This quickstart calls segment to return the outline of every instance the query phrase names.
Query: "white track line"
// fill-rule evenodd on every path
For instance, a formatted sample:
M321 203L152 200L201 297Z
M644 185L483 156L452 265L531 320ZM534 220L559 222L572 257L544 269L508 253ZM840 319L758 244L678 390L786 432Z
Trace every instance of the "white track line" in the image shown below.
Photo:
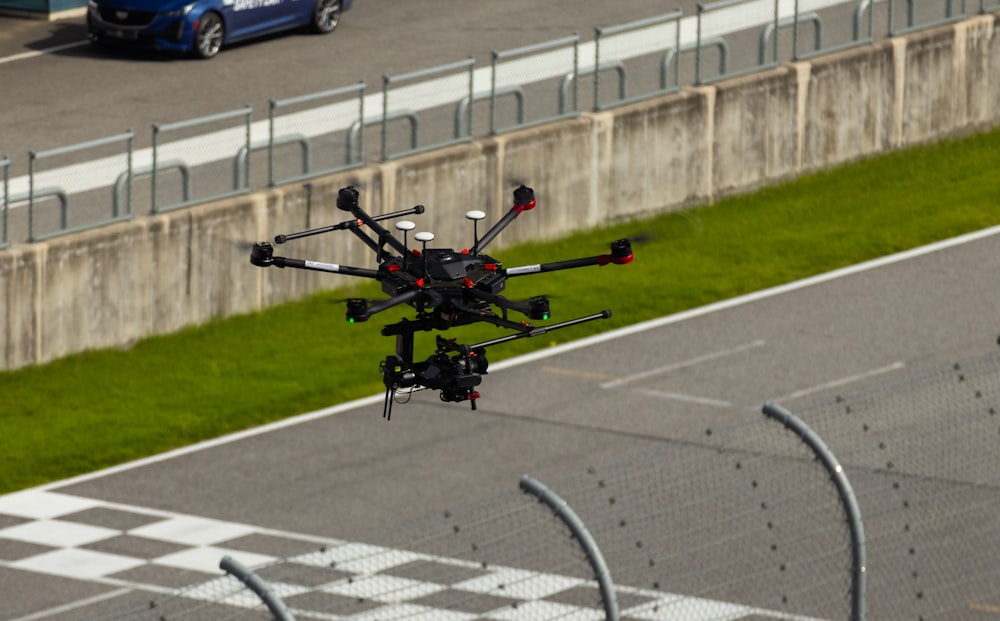
M650 377L667 373L743 352L764 345L766 341L760 340L756 341L682 361L674 363L606 382L600 386L604 389L613 388Z
M898 370L904 368L906 364L901 361L897 361L889 365L817 385L796 391L773 400L778 403L786 402L829 389L840 387L862 380Z

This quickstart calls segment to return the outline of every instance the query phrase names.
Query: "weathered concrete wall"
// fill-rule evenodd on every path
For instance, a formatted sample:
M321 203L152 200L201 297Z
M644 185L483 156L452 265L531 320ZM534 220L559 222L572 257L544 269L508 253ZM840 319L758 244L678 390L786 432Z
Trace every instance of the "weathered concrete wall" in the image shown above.
M511 208L511 190L522 182L535 187L540 207L520 219L492 244L490 251L521 241L559 236L578 229L698 204L874 154L988 127L1000 123L1000 46L997 16L987 15L942 27L616 108L312 180L311 197L301 185L283 187L0 251L0 369L43 363L85 349L119 346L216 318L253 311L349 282L346 277L302 270L256 269L247 263L252 241L329 225L348 219L334 205L338 188L357 184L365 209L374 215L425 204L417 229L436 233L435 246L465 248L471 241L471 225L461 216L470 209L482 209L492 224ZM373 268L371 252L355 237L345 232L302 239L277 248L277 254Z
M802 133L801 170L815 170L878 153L892 148L899 139L895 121L897 113L896 103L899 98L897 78L899 69L894 60L894 44L879 43L875 45L852 49L797 65L803 94L799 121Z
M712 195L713 139L715 88L696 88L648 102L638 103L593 115L594 129L598 136L592 182L598 186L588 224L639 215L667 207L672 208L709 201Z

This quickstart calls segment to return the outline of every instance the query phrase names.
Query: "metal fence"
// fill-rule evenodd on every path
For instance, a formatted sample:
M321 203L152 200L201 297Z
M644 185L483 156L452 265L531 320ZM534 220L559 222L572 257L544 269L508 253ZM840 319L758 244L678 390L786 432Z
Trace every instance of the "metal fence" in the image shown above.
M725 0L699 5L697 14L689 17L677 11L611 27L595 28L592 41L582 41L578 34L517 49L494 52L488 66L476 68L474 58L384 79L381 93L367 93L363 83L289 99L272 100L267 121L252 121L252 108L153 126L153 146L136 150L126 163L92 155L95 141L28 155L32 165L44 157L75 155L44 175L32 167L27 175L9 179L11 201L4 203L11 215L8 245L103 225L139 214L171 209L364 165L371 159L383 161L463 141L575 116L584 108L600 110L679 89L683 84L702 84L771 67L782 61L800 59L966 18L968 0ZM379 127L379 149L369 149L364 128ZM1000 9L996 0L978 0L980 13ZM229 118L241 118L240 127L217 127ZM267 166L251 165L266 150Z
M221 563L227 574L101 619L522 619L755 619L814 620L909 619L936 620L975 619L995 611L1000 592L1000 397L999 351L942 367L900 372L892 382L872 382L852 394L830 395L795 407L797 415L775 404L740 414L735 421L545 483L525 476L519 491L441 512L416 521L247 570L234 558Z
M121 134L50 150L29 153L28 191L11 199L14 203L27 201L27 241L36 241L132 218L131 175L122 176L119 171L132 171L134 133L130 130ZM76 204L92 206L92 210L77 209L71 213L71 198ZM79 160L79 154L85 154L87 159ZM88 214L86 219L73 216ZM106 183L112 179L122 179L113 183ZM112 189L110 198L105 192Z

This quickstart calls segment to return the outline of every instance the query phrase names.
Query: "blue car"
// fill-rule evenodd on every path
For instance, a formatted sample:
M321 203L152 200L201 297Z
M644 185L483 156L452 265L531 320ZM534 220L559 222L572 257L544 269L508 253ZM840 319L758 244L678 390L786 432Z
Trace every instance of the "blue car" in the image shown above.
M222 46L236 41L295 28L308 27L319 33L330 33L337 27L344 12L351 7L352 0L89 0L87 16L88 34L92 41L100 43L143 46L161 50L191 53L202 58L210 58L216 55Z

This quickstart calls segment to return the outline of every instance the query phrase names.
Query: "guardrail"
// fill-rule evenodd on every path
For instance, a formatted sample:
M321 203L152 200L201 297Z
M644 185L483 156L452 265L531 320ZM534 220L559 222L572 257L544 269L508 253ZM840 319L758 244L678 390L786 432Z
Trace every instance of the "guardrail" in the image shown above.
M110 156L5 180L4 216L28 203L27 233L13 236L5 219L3 246L105 225L141 212L155 213L362 166L367 162L364 127L380 126L379 160L384 161L473 139L476 135L493 135L579 115L583 78L592 81L592 110L600 110L679 90L683 84L705 84L775 66L783 59L797 60L874 41L879 30L888 36L949 23L966 17L966 0L756 0L722 0L698 6L697 15L684 17L680 10L612 27L595 28L593 41L583 42L578 34L511 50L493 52L490 66L477 68L473 58L405 74L384 77L382 93L366 94L365 83L272 102L267 121L252 121L252 107L153 127L151 148L130 151L128 168ZM35 199L59 199L61 218L43 233L34 230ZM108 204L81 204L78 196L104 189L112 190L110 219L100 215ZM149 177L148 209L134 210L133 181ZM267 149L266 181L259 185L251 175L254 152ZM849 39L829 42L824 20L834 19L851 32ZM799 51L799 30L805 22L815 34L809 51ZM87 150L94 142L30 154L29 158ZM221 167L232 163L230 186L203 188L226 175ZM476 103L489 100L487 122L474 120ZM791 52L782 55L779 35L791 28ZM162 175L180 171L182 186L164 185ZM979 12L1000 10L1000 1L979 0ZM242 125L216 130L210 126L239 116ZM196 130L192 135L164 143L162 134ZM617 91L604 88L603 76L613 71L617 79ZM399 121L409 122L409 134L397 137ZM280 157L290 145L299 147L293 157ZM707 70L712 59L717 60L717 72ZM313 165L319 153L324 162Z
M249 151L255 146L251 139L252 105L245 108L169 124L157 124L153 125L151 174L152 184L150 192L152 213L188 206L194 204L251 192ZM208 188L199 194L196 189L190 191L190 180L185 185L189 194L194 194L188 198L164 204L160 203L159 162L163 160L180 164L181 170L212 164L224 158L229 153L234 163L231 187L218 182L205 184ZM210 133L211 140L205 140L206 134L196 134L192 139L161 143L163 134L192 129L198 130L207 125L225 122L231 119L241 119L241 125ZM203 175L208 179L217 180L221 175Z
M133 150L134 132L130 130L125 133L54 149L29 153L28 191L11 199L14 204L26 201L28 213L27 225L28 241L39 241L59 235L76 232L132 218L131 192L132 188L130 173L124 185L125 198L123 210L120 201L111 200L112 213L110 217L105 217L74 225L70 223L70 196L91 189L79 182L93 175L104 177L123 169L130 172L133 165ZM41 162L81 152L104 152L106 147L124 146L124 152L46 171L38 171ZM56 196L59 200L60 206L57 225L47 224L49 214L43 211L39 199ZM104 207L108 204L105 198Z
M313 135L318 127L335 126L338 119L331 111L332 102L306 111L312 115L307 118L301 114L293 114L286 111L302 104L315 104L320 101L351 103L344 96L352 96L356 99L357 119L363 119L366 87L364 81L353 85L285 99L270 101L268 123L267 156L268 186L273 187L280 184L295 182L360 166L364 164L349 151L343 162L333 155L338 150L336 144L324 144ZM282 177L276 170L276 147L285 143L288 136L294 136L296 141L305 140L303 148L307 153L301 174ZM356 139L359 145L363 144L363 130L359 130ZM332 127L329 133L337 133Z

